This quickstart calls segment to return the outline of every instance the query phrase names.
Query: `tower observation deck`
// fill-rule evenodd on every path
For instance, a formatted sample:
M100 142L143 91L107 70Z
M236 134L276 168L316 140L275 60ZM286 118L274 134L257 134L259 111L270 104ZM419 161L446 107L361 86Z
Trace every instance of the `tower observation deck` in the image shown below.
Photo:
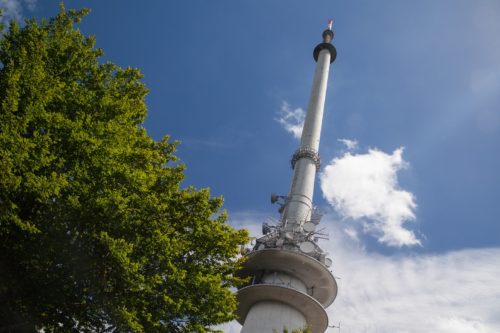
M241 333L272 333L274 329L279 332L285 327L291 330L309 326L313 333L323 333L328 326L328 317L325 310L334 300L337 294L337 284L330 270L332 261L316 242L323 235L316 230L322 216L314 207L312 201L316 173L320 166L320 158L318 153L329 70L329 66L336 59L336 49L331 43L334 35L331 20L322 35L324 41L317 45L313 52L313 58L317 62L313 80L313 84L308 106L299 148L293 155L291 162L294 172L290 190L287 196L272 195L271 202L280 204L280 222L276 225L263 224L263 236L256 240L256 244L246 255L247 260L238 275L249 278L249 284L238 289L237 296L239 304L237 311L239 321L243 326Z

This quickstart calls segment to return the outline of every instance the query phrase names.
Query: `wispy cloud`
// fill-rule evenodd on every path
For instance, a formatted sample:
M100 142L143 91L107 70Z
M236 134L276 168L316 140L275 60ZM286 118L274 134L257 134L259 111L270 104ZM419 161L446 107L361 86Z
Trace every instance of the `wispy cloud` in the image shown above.
M291 133L295 138L299 139L301 138L305 117L305 111L301 108L292 109L290 105L285 101L283 101L281 108L278 113L278 117L274 119L281 124L285 130Z
M344 139L338 139L338 141L342 143L348 151L350 151L354 150L358 148L358 143L356 140L352 140L343 138Z
M352 154L348 152L340 157L333 159L320 175L320 182L322 191L325 198L336 210L341 216L363 222L364 231L377 237L379 242L398 247L416 245L420 244L414 233L404 227L404 223L415 220L414 210L416 206L414 195L399 188L397 176L397 172L406 167L407 163L402 158L403 148L398 148L391 155L375 149L371 149L365 154Z
M29 9L27 10L33 11L36 6L37 0L0 0L0 8L3 12L3 16L0 18L0 22L5 23L12 20L20 21L23 17L23 12L24 8Z
M327 310L331 324L341 324L341 332L349 333L360 332L368 333L389 332L419 333L423 332L444 333L485 333L500 332L500 318L497 313L500 306L500 289L497 284L500 274L500 248L467 249L438 254L387 256L365 250L362 244L346 233L346 222L332 220L328 215L323 218L322 224L332 236L331 241L325 241L320 245L330 253L334 262L333 273L336 277L339 288L337 299ZM239 226L246 224L253 230L259 230L262 213L253 218L248 214L243 214L244 221L233 221ZM225 333L240 333L241 327L236 321L222 326ZM338 333L337 329L329 328L326 333Z

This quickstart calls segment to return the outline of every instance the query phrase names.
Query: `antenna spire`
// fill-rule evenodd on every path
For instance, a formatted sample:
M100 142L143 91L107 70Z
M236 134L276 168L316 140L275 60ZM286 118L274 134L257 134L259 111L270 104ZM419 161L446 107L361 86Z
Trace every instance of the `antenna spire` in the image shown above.
M328 49L329 50L331 55L330 59L330 63L332 63L335 59L337 54L335 48L331 43L334 37L333 26L333 19L329 19L328 22L327 28L323 31L322 35L323 39L323 43L318 44L314 50L313 52L313 56L316 61L318 61L319 56L319 52L324 49Z

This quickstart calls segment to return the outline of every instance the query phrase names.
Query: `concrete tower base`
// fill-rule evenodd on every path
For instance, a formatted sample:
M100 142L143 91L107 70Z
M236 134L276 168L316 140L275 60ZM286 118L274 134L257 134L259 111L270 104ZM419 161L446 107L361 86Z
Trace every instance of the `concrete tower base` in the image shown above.
M290 306L284 303L268 301L262 301L253 305L248 313L241 333L260 333L265 332L274 333L268 329L273 328L277 332L282 333L285 326L289 332L295 329L302 329L306 324L306 319L301 312Z
M330 271L325 266L315 259L299 252L279 249L265 249L248 253L244 268L238 273L242 277L250 277L250 284L239 289L237 295L239 306L236 312L243 327L241 333L273 333L273 329L280 333L285 325L289 331L309 325L313 333L323 333L328 327L328 317L324 308L332 303L337 293L337 286L334 278Z

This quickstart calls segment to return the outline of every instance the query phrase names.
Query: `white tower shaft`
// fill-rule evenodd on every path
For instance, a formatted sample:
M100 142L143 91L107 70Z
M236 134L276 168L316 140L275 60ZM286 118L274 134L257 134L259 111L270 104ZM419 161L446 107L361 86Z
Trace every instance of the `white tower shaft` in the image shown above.
M283 213L282 220L286 225L286 229L291 231L302 225L306 221L310 219L313 206L312 201L316 171L319 164L319 157L318 152L326 94L331 54L328 49L320 50L313 81L313 84L304 125L299 149L294 156L294 174L286 208Z

